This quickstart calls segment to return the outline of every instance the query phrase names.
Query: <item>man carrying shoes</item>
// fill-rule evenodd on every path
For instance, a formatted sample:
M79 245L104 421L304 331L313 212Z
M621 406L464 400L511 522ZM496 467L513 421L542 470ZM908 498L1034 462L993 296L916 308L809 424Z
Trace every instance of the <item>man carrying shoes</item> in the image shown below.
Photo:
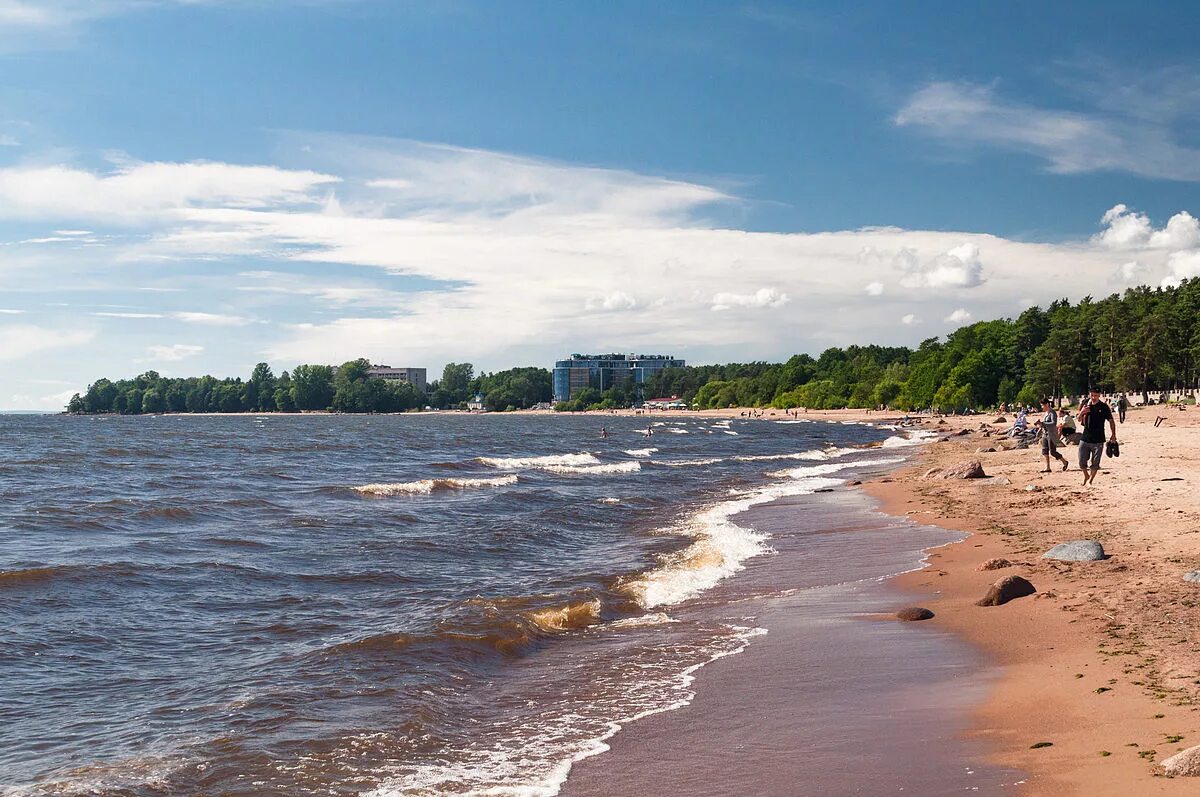
M1079 448L1079 465L1083 473L1083 486L1093 482L1100 468L1100 461L1103 454L1105 441L1105 422L1111 427L1110 442L1117 442L1116 423L1110 407L1100 399L1100 392L1092 389L1087 402L1081 408L1078 414L1078 419L1083 428Z

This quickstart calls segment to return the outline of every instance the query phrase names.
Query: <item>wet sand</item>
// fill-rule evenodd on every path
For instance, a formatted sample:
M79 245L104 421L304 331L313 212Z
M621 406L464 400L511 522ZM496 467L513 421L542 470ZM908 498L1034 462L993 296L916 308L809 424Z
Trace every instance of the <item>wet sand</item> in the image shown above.
M662 795L834 795L901 793L938 796L977 789L984 793L1015 793L1020 772L985 764L986 742L966 736L971 707L980 703L997 675L982 655L947 629L880 618L877 614L924 602L931 592L926 586L901 589L879 577L918 566L924 549L963 536L874 512L874 502L855 489L841 488L836 492L786 499L740 515L737 522L770 532L777 555L752 560L746 571L707 598L713 606L732 599L732 611L769 630L743 653L716 661L699 672L691 706L636 721L610 740L611 751L577 764L561 793L572 796L652 793Z

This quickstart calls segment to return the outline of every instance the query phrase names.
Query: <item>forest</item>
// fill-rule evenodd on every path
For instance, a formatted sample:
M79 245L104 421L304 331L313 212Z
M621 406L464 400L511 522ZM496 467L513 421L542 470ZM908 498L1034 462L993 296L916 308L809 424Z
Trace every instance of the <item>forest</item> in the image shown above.
M1074 304L1065 299L1027 309L1014 319L983 321L962 327L944 338L927 338L916 348L870 345L827 349L816 357L800 353L783 362L691 366L660 371L644 386L642 398L679 397L701 409L735 406L819 409L881 407L908 410L935 408L946 411L988 408L1003 402L1036 403L1041 396L1074 396L1092 389L1132 392L1147 400L1150 392L1196 386L1200 368L1200 279L1190 279L1175 287L1140 287L1096 301L1089 297ZM259 363L248 378L164 377L153 371L117 382L102 378L71 399L67 409L73 413L245 412L304 411L377 412L461 408L477 393L490 411L519 410L552 400L552 373L543 367L522 367L477 375L471 363L448 363L425 396L409 384L367 377L368 361L360 358L339 366L301 365L276 377L268 363ZM629 407L640 399L626 384L603 392L590 388L571 401L555 406L560 411Z

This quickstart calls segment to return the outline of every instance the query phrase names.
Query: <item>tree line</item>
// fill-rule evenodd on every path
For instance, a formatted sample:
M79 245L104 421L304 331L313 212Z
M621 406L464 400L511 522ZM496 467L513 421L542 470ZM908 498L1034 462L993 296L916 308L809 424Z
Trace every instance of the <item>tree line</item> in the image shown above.
M268 363L257 363L248 379L209 376L170 378L151 370L131 379L111 380L103 377L90 385L85 393L72 396L66 410L75 414L219 413L325 411L356 413L411 411L429 406L441 409L462 408L475 393L485 394L485 406L491 410L523 409L551 399L551 372L541 368L518 368L476 376L470 363L447 363L440 380L432 382L428 396L411 383L368 377L369 362L360 358L337 366L305 364L276 376Z
M908 411L933 407L949 411L991 407L1001 402L1035 403L1043 396L1077 396L1091 389L1137 393L1146 401L1150 392L1195 387L1200 373L1200 279L1190 279L1175 287L1130 289L1098 301L1088 297L1075 304L1065 299L1025 310L1017 318L984 321L962 327L944 338L928 338L915 351L906 347L860 346L827 349L816 358L801 353L780 364L762 362L667 369L653 376L646 386L647 397L679 396L701 408L736 406L806 407L824 409L884 406Z
M1138 287L1097 301L1089 297L1075 304L1065 299L1027 309L1014 319L982 321L922 342L917 348L870 345L827 349L817 357L799 353L782 363L756 362L666 369L653 376L641 391L648 398L678 396L700 408L739 406L828 409L882 406L906 410L933 408L952 411L990 407L1002 402L1036 403L1041 396L1076 396L1090 389L1139 393L1145 402L1150 392L1195 387L1200 376L1200 279L1190 279L1173 288ZM167 378L151 371L129 380L99 380L69 402L68 411L81 413L248 412L327 410L346 412L399 412L423 407L462 408L478 393L489 411L524 409L552 400L552 376L546 368L526 367L476 375L472 363L449 363L425 395L408 383L367 378L368 360L358 359L339 366L303 365L275 377L269 365L260 362L247 380L211 377ZM629 386L617 385L603 392L590 387L555 409L567 411L629 407L639 398Z

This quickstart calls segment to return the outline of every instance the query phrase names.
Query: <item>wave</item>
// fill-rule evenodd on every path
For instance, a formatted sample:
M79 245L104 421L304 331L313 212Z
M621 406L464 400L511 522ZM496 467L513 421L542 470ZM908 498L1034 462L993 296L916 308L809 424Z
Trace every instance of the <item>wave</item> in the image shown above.
M912 430L905 436L891 436L884 440L880 447L883 448L893 448L914 446L923 444L938 436L937 433L921 430Z
M556 633L584 628L599 623L601 612L601 603L599 599L592 599L528 612L524 614L525 618L543 632Z
M631 456L638 457L648 457L660 450L657 448L645 448L643 449L638 449L626 450L625 453Z
M813 460L820 461L839 457L856 450L855 449L826 447L822 449L813 449L801 452L765 455L745 455L735 456L735 460L744 462L790 460Z
M612 497L605 497L598 499L598 502L608 504L618 504L621 502L621 498Z
M719 457L713 458L705 458L686 460L662 461L655 461L656 464L672 467L702 466L719 463L725 460Z
M567 474L615 474L640 472L642 463L636 461L593 465L548 465L542 466L543 470L554 473Z
M351 488L359 494L381 497L400 495L428 495L438 490L459 490L475 488L508 486L518 482L516 474L491 478L437 478L395 483L377 483L358 486Z
M675 623L680 621L664 613L659 612L615 620L607 624L605 627L611 629L616 629L650 627Z
M668 428L666 431L677 434L687 434L689 433L686 429L672 428Z
M34 585L75 576L99 576L99 577L132 575L137 571L132 566L120 563L105 563L94 565L79 564L61 565L51 565L0 571L0 589L9 588L18 588L29 585Z
M515 457L509 458L487 457L478 457L477 461L490 466L502 469L511 470L543 468L550 466L568 466L575 467L601 464L600 459L589 453L584 452L576 454L550 455L537 457Z

